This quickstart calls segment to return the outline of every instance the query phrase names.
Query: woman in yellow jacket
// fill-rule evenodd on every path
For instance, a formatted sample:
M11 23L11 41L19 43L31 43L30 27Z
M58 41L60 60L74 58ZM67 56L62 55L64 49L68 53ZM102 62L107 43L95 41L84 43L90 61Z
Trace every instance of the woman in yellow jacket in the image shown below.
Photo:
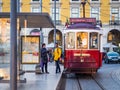
M54 44L56 45L54 52L53 51L54 60L56 64L56 73L60 73L61 71L59 63L59 60L61 56L61 50L58 46L58 43Z

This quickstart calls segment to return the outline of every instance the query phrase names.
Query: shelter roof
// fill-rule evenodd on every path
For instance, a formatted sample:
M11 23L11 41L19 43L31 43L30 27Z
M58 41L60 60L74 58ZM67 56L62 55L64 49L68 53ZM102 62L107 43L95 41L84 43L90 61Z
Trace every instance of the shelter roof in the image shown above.
M27 22L27 28L54 28L54 26L53 22L48 13L17 13L17 17L19 18L20 26L22 28L24 28L24 21L26 18ZM10 18L10 13L3 12L1 13L0 14L0 18Z

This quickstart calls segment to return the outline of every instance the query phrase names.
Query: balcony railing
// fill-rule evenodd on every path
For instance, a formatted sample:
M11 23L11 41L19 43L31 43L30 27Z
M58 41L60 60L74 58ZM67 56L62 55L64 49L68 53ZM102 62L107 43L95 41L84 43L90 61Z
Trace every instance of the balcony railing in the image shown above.
M109 23L109 25L120 25L120 20L110 20Z
M102 21L100 20L96 20L96 24L101 26L102 28Z
M62 24L61 20L56 20L56 25L61 25ZM53 22L55 22L54 20Z

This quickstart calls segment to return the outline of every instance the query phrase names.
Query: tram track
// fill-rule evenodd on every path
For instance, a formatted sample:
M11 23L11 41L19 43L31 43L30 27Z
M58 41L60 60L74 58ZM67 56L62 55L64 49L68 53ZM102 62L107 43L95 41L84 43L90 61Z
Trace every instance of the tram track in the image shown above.
M100 82L96 79L95 78L94 76L91 76L92 78L101 89L102 90L106 90Z
M100 80L98 80L92 75L93 76L89 75L84 76L86 75L82 76L84 75L77 76L75 75L68 77L64 76L64 73L63 75L62 73L61 78L57 86L56 90L108 90L98 81Z
M78 77L76 77L76 80L78 84L79 89L77 90L82 90L82 87Z

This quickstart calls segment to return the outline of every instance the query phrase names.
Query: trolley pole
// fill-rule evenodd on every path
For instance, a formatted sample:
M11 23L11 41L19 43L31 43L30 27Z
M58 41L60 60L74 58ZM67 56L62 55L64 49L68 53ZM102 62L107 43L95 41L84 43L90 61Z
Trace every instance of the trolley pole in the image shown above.
M55 26L54 31L54 46L56 42L56 0L54 0L54 22Z
M83 7L83 18L85 18L85 9L86 1L85 1L81 2L81 3Z
M17 5L17 0L9 0L11 1L11 5L10 20L10 90L17 90L17 7L16 9Z

